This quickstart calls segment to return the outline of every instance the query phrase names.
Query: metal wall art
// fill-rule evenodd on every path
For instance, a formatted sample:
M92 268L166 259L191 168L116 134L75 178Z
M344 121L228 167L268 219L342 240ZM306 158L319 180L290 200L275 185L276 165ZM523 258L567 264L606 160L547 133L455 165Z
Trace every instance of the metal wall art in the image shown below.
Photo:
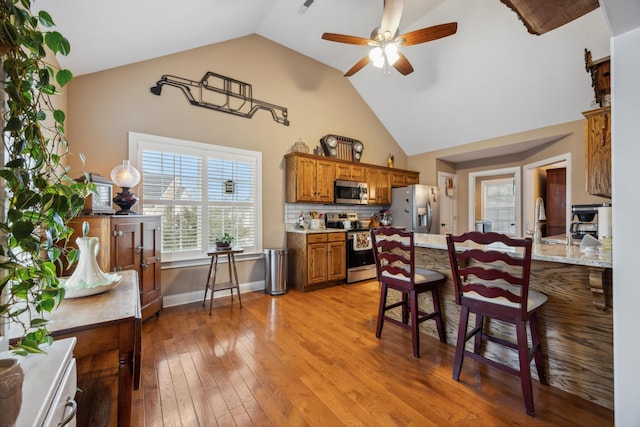
M364 148L363 143L356 139L330 134L324 136L320 139L321 145L324 151L325 156L350 161L360 162L362 154Z
M167 85L179 88L192 105L215 110L251 119L256 112L261 109L269 111L275 121L284 125L289 126L288 114L286 108L252 98L252 85L208 71L200 81L196 81L172 75L163 75L156 85L150 88L151 93L160 96L162 91L162 86ZM192 90L197 92L195 96Z

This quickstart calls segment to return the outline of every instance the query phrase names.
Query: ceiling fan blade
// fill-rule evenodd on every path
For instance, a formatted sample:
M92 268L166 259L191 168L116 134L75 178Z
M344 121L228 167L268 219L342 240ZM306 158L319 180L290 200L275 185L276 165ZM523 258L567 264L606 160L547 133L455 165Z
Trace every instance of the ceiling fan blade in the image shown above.
M389 33L389 37L394 37L396 33L402 16L404 5L404 0L384 0L384 6L380 29L380 34Z
M370 58L369 55L367 55L364 57L350 69L343 76L347 77L351 76L363 68L370 62Z
M433 26L410 32L399 37L400 38L405 40L401 45L408 46L430 41L449 36L455 34L457 30L457 22L450 23Z
M412 66L408 60L402 53L398 52L399 57L392 66L403 75L407 75L413 72L414 70Z
M322 35L322 39L330 41L349 44L360 45L369 45L371 40L359 37L332 33L325 33Z

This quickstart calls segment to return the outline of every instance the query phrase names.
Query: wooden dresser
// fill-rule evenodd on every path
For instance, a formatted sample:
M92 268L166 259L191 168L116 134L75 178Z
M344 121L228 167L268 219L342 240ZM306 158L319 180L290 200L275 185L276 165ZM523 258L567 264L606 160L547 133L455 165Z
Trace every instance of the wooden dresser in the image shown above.
M99 237L100 242L100 248L97 259L101 269L106 272L118 272L128 270L134 270L138 273L140 289L140 297L143 320L159 312L162 308L161 279L161 217L148 215L95 215L91 216L80 216L72 219L69 225L75 230L70 242L75 247L75 238L82 235L82 223L86 221L90 227L89 236ZM63 272L65 276L70 275L73 269Z

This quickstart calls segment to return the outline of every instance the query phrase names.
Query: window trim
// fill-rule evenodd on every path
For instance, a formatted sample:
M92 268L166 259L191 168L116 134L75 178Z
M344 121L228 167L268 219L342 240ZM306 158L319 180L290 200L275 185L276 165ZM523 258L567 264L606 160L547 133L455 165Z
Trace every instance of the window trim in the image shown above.
M128 155L131 165L140 170L142 152L140 147L146 142L161 146L171 147L171 151L176 151L175 146L180 146L179 153L191 154L196 153L200 154L203 150L233 156L255 157L256 163L256 175L255 184L256 192L255 199L256 219L255 223L256 237L256 253L262 253L263 244L262 185L262 152L231 147L161 136L128 131ZM181 254L163 254L163 263L168 262L187 263L191 260L195 261L208 258L207 252L203 250L196 250ZM139 183L136 194L139 198L138 206L142 206L144 202ZM255 252L246 252L247 256Z

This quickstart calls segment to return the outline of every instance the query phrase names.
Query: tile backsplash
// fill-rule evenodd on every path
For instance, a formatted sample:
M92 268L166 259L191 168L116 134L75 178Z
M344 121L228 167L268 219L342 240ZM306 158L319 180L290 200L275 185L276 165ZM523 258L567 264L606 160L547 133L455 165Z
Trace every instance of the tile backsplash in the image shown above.
M348 212L353 212L357 213L360 219L367 219L376 213L383 209L388 209L388 206L372 205L336 205L332 204L328 205L318 204L292 203L284 203L284 217L287 224L295 223L302 211L305 219L309 219L309 211L316 211L323 214L323 217L326 213L333 212L343 213Z

